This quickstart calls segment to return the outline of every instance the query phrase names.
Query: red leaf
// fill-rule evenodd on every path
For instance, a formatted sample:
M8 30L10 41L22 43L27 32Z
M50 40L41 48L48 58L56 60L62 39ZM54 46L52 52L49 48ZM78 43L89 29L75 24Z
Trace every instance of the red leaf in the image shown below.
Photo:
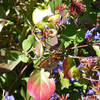
M28 79L27 87L30 94L35 100L47 100L51 97L55 90L55 83L53 78L49 78L49 72L44 72L43 68L42 70L35 70L32 75L31 74L29 81Z
M65 59L64 58L63 64L64 76L65 78L69 78L69 79L73 77L73 75L71 71L70 72L71 66L72 58L68 57Z

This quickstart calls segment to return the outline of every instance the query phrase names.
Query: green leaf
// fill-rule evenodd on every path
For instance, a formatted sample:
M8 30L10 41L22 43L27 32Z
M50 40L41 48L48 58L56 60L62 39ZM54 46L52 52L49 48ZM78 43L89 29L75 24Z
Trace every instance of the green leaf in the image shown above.
M79 87L84 86L78 82L74 82L74 85Z
M60 71L60 76L61 80L60 80L63 87L68 88L69 88L70 84L70 83L69 79L65 78L64 79L64 74L61 72Z
M19 58L22 62L27 63L29 60L29 58L25 55L20 55Z
M56 4L60 6L62 4L62 0L56 0Z
M21 95L25 100L26 96L25 91L23 87L22 87L20 91L21 93Z
M17 65L18 65L20 61L19 56L20 55L23 53L16 51L12 50L8 51L5 50L5 54L6 58L5 59L0 61L0 73L7 72L13 70L16 66ZM0 53L1 53L1 52L0 51ZM6 56L6 54L7 54L7 55ZM0 59L1 59L1 58L0 57Z
M55 10L55 4L54 0L50 1L50 3L51 10L54 14Z
M99 46L95 45L94 44L93 48L96 52L97 56L100 56L100 51Z
M62 0L51 0L50 2L50 6L53 13L54 13L58 6L60 6L62 4Z
M27 39L25 39L22 44L22 47L24 51L28 51L31 47L31 42Z
M70 41L65 41L64 44L65 48L69 46L72 42Z
M0 73L7 72L8 72L14 69L16 66L20 61L21 60L16 60L18 61L9 61L9 63L8 64L2 63L0 65Z
M66 43L68 41L70 44L71 42L76 40L76 35L77 31L75 25L73 24L66 26L66 30L61 31L60 35L61 33L61 37Z
M77 45L83 41L84 39L85 33L84 35L85 31L86 30L78 29L77 31L76 38L76 42L75 40L76 44L74 45Z
M29 41L31 45L33 45L34 48L35 44L35 36L33 35L29 35L28 37L28 41Z
M98 57L97 61L97 65L100 66L100 57Z

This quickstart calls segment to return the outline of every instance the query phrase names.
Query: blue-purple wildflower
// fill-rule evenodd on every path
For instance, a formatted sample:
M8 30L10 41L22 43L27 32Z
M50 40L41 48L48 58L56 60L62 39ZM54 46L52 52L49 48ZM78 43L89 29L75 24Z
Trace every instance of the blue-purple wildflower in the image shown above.
M36 33L43 33L41 32L43 31L40 30L36 31Z
M91 37L92 36L92 32L88 30L87 31L85 34L85 39L87 39Z
M71 24L70 20L71 22L71 18L70 16L66 22L66 24L70 25Z
M100 100L100 97L98 96L96 96L96 100Z
M58 64L60 66L62 66L63 62L64 61L59 61Z
M56 73L60 72L59 71L59 70L63 70L62 63L63 65L63 61L59 61L58 64L59 65L55 68L53 68L53 72Z
M43 35L40 39L40 40L44 40L44 36Z
M84 64L81 62L80 63L77 67L78 69L82 68Z
M94 92L92 89L89 89L87 92L87 94L91 95L95 93Z
M57 100L59 97L57 93L54 93L50 99L48 100Z
M71 83L78 82L79 79L72 78L70 79Z
M15 100L14 96L13 95L9 96L9 92L7 91L5 94L5 99L3 100Z
M74 78L72 78L70 79L71 83L72 83L76 81Z
M78 23L78 18L77 19L76 17L75 22Z
M95 36L94 35L93 40L95 40L100 39L100 33L98 31Z
M100 71L97 71L97 76L100 76Z
M100 39L100 33L98 32L97 31L95 36L94 37L93 35L93 32L98 30L98 27L94 27L90 30L87 30L86 34L85 32L85 39L87 39L91 38L93 36L92 40L93 39L94 40Z
M45 28L48 29L49 29L49 26L45 25Z
M55 68L53 68L53 72L56 73L60 72L59 71L59 70L63 70L62 66L58 66Z
M59 72L57 67L55 68L53 68L53 72L56 73L58 73Z
M98 27L94 27L90 30L93 31L97 31L98 29Z

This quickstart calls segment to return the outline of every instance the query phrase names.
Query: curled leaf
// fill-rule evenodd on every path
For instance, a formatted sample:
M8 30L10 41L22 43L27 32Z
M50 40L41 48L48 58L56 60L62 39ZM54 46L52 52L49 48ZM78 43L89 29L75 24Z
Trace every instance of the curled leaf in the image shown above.
M70 79L74 77L74 78L78 78L79 76L79 70L77 69L74 61L73 58L69 57L65 58L67 59L64 59L63 63L64 77L69 78Z

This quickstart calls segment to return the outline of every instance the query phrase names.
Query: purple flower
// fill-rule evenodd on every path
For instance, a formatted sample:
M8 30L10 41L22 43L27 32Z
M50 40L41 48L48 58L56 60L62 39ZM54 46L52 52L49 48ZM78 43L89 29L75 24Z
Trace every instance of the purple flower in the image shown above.
M92 33L97 30L98 30L98 27L94 27L90 30L87 30L86 34L85 32L85 39L88 39L92 37L90 36L94 35ZM100 33L98 31L97 34L92 38L93 40L100 39Z
M77 19L76 17L75 22L78 23L78 18Z
M64 61L59 61L58 64L60 66L62 66L63 62Z
M98 29L98 27L94 27L90 30L93 31L99 30Z
M70 25L71 24L70 20L71 22L71 18L70 16L66 22L66 24Z
M63 70L62 63L63 65L63 61L59 61L58 64L59 65L55 68L53 68L53 72L56 73L60 72L59 71L59 70Z
M97 76L100 76L100 71L97 71Z
M71 78L70 80L72 83L76 81L74 78Z
M60 68L58 69L63 70L63 67L61 66L58 67Z
M5 96L6 98L9 94L8 90L5 94Z
M71 83L78 82L79 79L71 78L70 81Z
M57 67L55 68L53 68L53 72L56 73L58 73L59 72Z
M35 32L39 33L43 33L42 32L41 30L39 30Z
M94 35L93 40L100 39L100 33L98 31L95 36Z
M94 91L91 89L90 89L86 92L90 95L94 94Z
M79 69L83 67L84 65L81 61L80 64L76 67Z
M9 92L7 91L5 94L5 99L3 100L15 100L14 96L13 95L9 96Z
M48 29L49 29L49 26L45 25L45 28Z
M96 96L96 100L100 100L100 97L98 96Z
M57 93L54 93L50 99L48 100L57 100L59 97Z
M88 30L87 31L85 34L85 39L87 39L91 37L92 36L92 32Z
M61 71L63 69L62 66L58 66L55 68L53 68L53 72L56 73L58 73L60 69Z
M44 39L43 35L40 39L40 40L44 40Z
M56 73L57 73L61 70L63 70L63 67L62 66L58 66L55 68L53 68L53 72Z

